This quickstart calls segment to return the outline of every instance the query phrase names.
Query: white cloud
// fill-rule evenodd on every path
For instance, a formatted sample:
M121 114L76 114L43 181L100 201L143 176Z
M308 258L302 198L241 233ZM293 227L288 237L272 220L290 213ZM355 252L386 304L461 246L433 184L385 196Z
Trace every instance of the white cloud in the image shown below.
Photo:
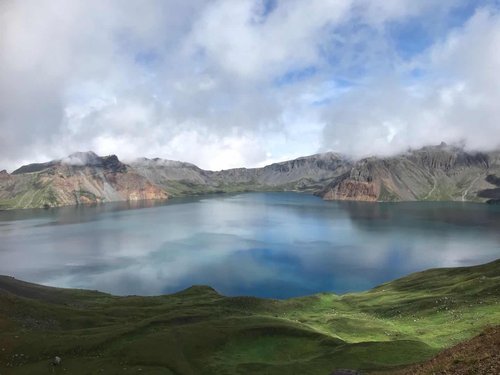
M462 28L454 30L441 42L436 43L402 70L374 79L365 85L351 91L325 111L324 118L329 124L325 129L324 148L332 148L359 156L374 154L390 154L402 151L409 147L415 148L444 141L452 143L464 143L468 148L486 150L500 147L500 140L494 135L500 132L500 108L497 104L500 100L500 75L493 73L500 70L500 51L492 46L500 45L500 15L490 9L481 9ZM409 79L412 69L420 69L423 73L419 79Z
M299 1L290 1L280 4L276 10L263 19L256 20L260 10L255 1L235 1L225 0L217 2L203 14L187 41L191 47L202 48L208 59L225 71L247 79L266 79L287 70L316 63L318 59L318 46L328 24L339 22L343 17L347 17L352 1L348 0L335 1L315 0L305 2Z
M190 0L182 1L84 1L42 0L37 2L3 1L0 5L0 167L13 169L22 163L63 157L77 150L92 150L101 154L115 153L124 158L143 156L186 160L210 169L260 165L266 162L317 152L320 148L356 154L369 153L390 153L412 146L465 139L471 148L498 147L491 134L498 130L499 69L500 61L498 49L500 28L497 8L485 7L471 17L469 0L421 1L400 0L396 1L345 0L279 1L270 12L265 1ZM421 55L402 58L394 33L415 20L426 25L434 40ZM447 22L458 8L467 13L465 25ZM399 36L403 43L414 43L413 36Z

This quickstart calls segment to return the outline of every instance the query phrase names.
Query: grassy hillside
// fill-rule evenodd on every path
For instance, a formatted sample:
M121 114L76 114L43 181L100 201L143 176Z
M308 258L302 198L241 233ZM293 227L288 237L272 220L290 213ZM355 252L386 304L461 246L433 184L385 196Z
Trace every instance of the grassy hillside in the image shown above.
M428 361L404 368L388 372L381 372L380 375L417 375L440 374L466 375L475 374L500 374L500 326L488 328L473 338L443 351Z
M339 296L329 293L286 300L271 300L248 297L223 297L207 286L195 286L174 295L151 297L118 297L91 291L50 288L27 283L7 277L0 277L0 374L42 374L46 373L93 374L99 373L112 374L328 374L338 368L352 368L364 371L385 370L428 359L441 350L479 333L486 325L500 325L500 260L477 267L431 270L415 274L380 286L370 291ZM62 358L61 366L53 367L48 362L56 355Z

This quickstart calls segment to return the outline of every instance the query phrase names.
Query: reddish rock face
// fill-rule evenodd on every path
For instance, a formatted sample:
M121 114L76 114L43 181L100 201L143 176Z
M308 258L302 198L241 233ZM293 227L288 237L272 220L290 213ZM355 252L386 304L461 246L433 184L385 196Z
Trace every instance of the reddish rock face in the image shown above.
M375 201L379 198L380 189L379 184L372 182L364 182L352 180L348 179L341 182L336 186L328 191L324 196L324 199L329 200L347 200L370 201Z
M168 194L162 189L152 184L142 176L134 172L129 172L127 173L118 173L114 176L115 184L115 189L127 200L133 201L142 200L160 200L168 198Z
M75 173L61 173L48 176L44 176L46 183L51 185L60 203L64 205L100 203L110 201L162 200L168 198L168 194L162 189L154 185L145 178L134 172L130 171L98 171L102 173L96 173L95 168L84 168Z
M23 166L9 174L5 171L0 172L0 197L3 209L54 206L118 201L167 198L167 191L177 194L187 194L245 191L270 191L285 190L310 192L329 200L396 201L438 200L461 201L490 201L497 202L500 189L500 150L488 153L471 153L445 144L438 146L426 147L385 158L371 157L355 160L333 153L321 154L273 164L260 168L241 168L218 171L207 171L188 163L157 159L140 159L130 164L124 164L114 155L101 157L92 152L76 152L62 159Z
M6 173L0 173L0 199L13 199L21 202L13 208L64 206L68 205L93 204L115 201L161 200L169 198L167 192L162 188L153 184L147 178L128 168L113 156L101 158L96 156L94 162L83 165L71 164L60 162L54 162L41 165L23 167L27 172L10 175ZM43 191L36 201L28 199L21 199L17 197L32 197L34 191Z

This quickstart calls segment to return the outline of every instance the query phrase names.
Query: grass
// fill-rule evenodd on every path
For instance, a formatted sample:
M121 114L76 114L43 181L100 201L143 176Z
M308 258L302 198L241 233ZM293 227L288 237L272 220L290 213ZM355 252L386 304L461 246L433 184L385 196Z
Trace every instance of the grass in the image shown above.
M32 175L23 176L15 186L2 186L1 190L9 190L8 198L0 199L0 210L8 209L29 208L42 208L46 206L58 206L58 201L54 191L50 184L43 182L38 174L34 174Z
M113 374L137 373L152 374L328 374L337 368L355 368L366 372L395 368L427 359L442 349L474 336L487 325L500 325L500 260L482 266L424 271L383 285L366 292L342 295L327 293L286 300L274 300L249 297L226 297L207 286L195 286L174 295L151 297L130 296L121 297L90 291L50 288L27 283L6 277L0 277L0 374L40 374L49 373L92 374L100 373ZM57 355L64 359L61 366L51 367L48 362Z
M487 328L478 335L457 345L443 351L428 361L388 372L381 372L380 375L418 375L441 374L466 375L475 374L500 374L500 326Z

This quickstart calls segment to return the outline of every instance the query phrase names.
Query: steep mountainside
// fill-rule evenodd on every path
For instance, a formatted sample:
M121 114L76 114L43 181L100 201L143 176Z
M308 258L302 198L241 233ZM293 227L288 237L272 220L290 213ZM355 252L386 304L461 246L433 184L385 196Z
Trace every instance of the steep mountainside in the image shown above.
M269 165L262 168L240 168L218 171L209 171L203 170L192 164L160 159L139 159L131 163L131 167L157 185L162 187L173 195L187 195L201 193L271 190L294 190L314 192L323 187L334 178L348 171L351 166L351 162L335 153L325 153Z
M99 157L92 152L72 154L66 158L49 162L26 165L9 174L5 171L0 171L0 209L55 206L113 201L148 199L164 199L168 196L177 196L212 193L252 191L299 191L313 193L330 200L395 201L434 200L500 202L500 152L482 153L467 152L462 149L443 144L433 147L427 147L391 157L381 158L372 157L359 160L352 160L335 153L319 154L269 165L262 168L241 168L218 171L207 171L189 163L159 159L138 159L128 165L120 162L116 156Z
M397 201L430 200L471 201L484 201L484 198L491 199L500 199L500 189L494 189L499 182L500 172L500 153L469 153L460 148L452 147L443 144L436 147L427 147L390 158L368 158L357 161L350 171L337 178L318 193L325 199L336 200Z
M64 159L38 164L32 164L19 168L10 175L5 173L0 175L0 208L14 208L45 207L129 200L156 199L167 199L167 193L157 186L119 161L115 155L100 157L90 151L86 153L75 153Z

